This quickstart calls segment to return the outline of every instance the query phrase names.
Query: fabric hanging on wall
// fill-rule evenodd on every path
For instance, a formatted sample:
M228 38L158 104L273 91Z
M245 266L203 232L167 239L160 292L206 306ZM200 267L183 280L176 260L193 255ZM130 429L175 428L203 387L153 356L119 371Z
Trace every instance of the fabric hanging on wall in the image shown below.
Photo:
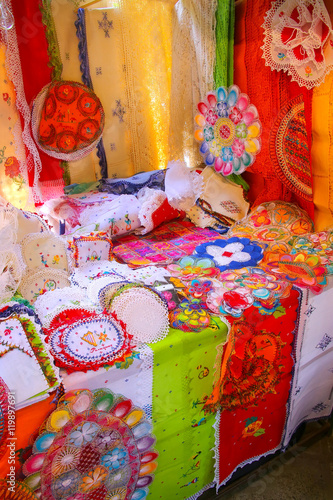
M216 18L217 0L178 0L173 11L172 24L172 69L171 86L170 119L170 160L180 160L185 161L188 167L196 167L202 163L198 145L194 138L194 119L197 112L197 105L208 92L214 89L214 75L216 36L215 30L216 24Z
M3 43L0 47L0 78L2 91L2 95L0 101L0 134L1 138L0 147L0 195L4 198L11 201L11 204L19 208L28 208L28 200L29 196L28 187L28 176L25 162L26 160L24 144L22 140L22 130L20 118L16 106L16 97L15 90L6 70L6 48Z
M215 385L215 394L207 399L204 409L213 404L216 394L221 407L218 415L216 457L216 482L218 487L226 483L238 466L253 462L258 457L273 453L280 448L285 424L290 385L292 380L294 362L292 354L294 341L298 329L297 320L299 308L300 292L293 289L289 297L281 300L281 307L271 315L261 315L258 309L252 306L244 311L242 319L236 320L230 317L232 324L228 343L223 351L219 383Z
M264 32L262 26L267 12L271 5L270 0L247 0L245 7L241 6L240 13L243 9L245 18L240 18L236 13L236 34L239 26L241 33L245 31L244 39L241 34L235 44L235 54L240 50L244 55L244 61L239 58L235 58L235 83L240 85L246 83L246 88L242 87L242 91L246 92L258 110L262 126L262 148L249 172L243 175L251 186L249 195L252 202L257 205L263 202L280 199L297 203L313 217L314 210L313 201L311 161L311 115L312 91L300 86L284 73L273 71L265 65L262 48ZM245 59L245 65L246 77L243 76Z
M318 296L308 291L304 293L299 318L300 326L295 351L295 373L290 393L290 402L283 446L288 446L291 437L301 423L308 421L329 417L333 408L332 392L333 380L333 367L332 356L333 346L332 319L326 308L333 298L333 287L331 281L325 291L325 296Z
M8 46L8 52L16 49L19 60L13 59L13 54L9 54L9 64L12 74L16 73L16 77L13 81L20 100L17 105L21 114L22 126L26 132L23 137L27 152L29 185L41 190L41 196L43 200L58 196L62 193L64 184L59 160L51 158L41 151L37 150L30 133L29 127L30 119L27 109L44 85L48 84L52 78L49 62L48 48L45 36L45 30L42 23L39 0L24 0L20 2L12 2L12 9L15 20L16 40L16 47ZM22 74L19 75L16 65L20 65Z

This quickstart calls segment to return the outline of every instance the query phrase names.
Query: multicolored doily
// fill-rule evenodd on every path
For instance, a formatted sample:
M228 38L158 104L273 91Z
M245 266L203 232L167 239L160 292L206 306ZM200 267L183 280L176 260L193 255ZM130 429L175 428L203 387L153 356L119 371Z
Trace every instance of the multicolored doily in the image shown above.
M208 93L205 100L198 103L198 109L200 114L196 115L195 120L197 127L194 134L195 138L200 144L200 152L204 159L205 165L214 166L215 170L225 176L232 174L240 174L253 164L256 155L261 149L261 127L256 107L250 103L249 96L240 92L238 86L234 85L228 88L222 87Z
M312 220L306 212L294 204L277 200L278 201L266 202L256 207L247 217L233 225L228 232L229 236L247 237L256 241L265 243L269 250L277 252L289 252L293 241L294 237L314 232L314 225Z
M50 352L54 357L57 364L65 368L70 372L80 370L78 371L96 370L100 367L106 365L111 365L118 361L123 360L125 355L130 354L134 346L132 343L131 338L124 323L113 314L98 313L87 308L76 309L64 309L52 319L49 327L44 329L48 341L50 346Z
M17 481L13 481L13 485L9 484L6 479L0 479L0 498L3 500L38 500L38 498L30 488L25 484Z
M44 423L33 446L33 453L23 465L23 472L26 477L24 482L45 500L109 500L113 499L124 500L144 500L149 493L148 488L154 478L153 474L157 466L156 460L159 454L153 449L155 439L152 435L152 426L147 419L144 411L122 395L117 395L108 390L102 389L91 391L83 389L66 393L59 401L57 407Z
M230 271L225 271L219 275L218 280L221 284L217 287L217 280L214 280L214 288L208 293L207 300L208 307L216 314L224 314L231 315L235 317L241 317L245 309L253 305L259 308L261 314L272 314L276 311L280 304L280 299L288 297L293 284L280 279L275 275L267 273L262 269L257 267L246 268Z
M272 8L267 12L263 26L265 32L263 50L263 57L267 63L265 64L273 69L286 71L300 86L304 86L309 89L319 85L333 68L333 36L331 20L323 0L279 0L272 2Z
M6 441L8 434L8 414L9 402L8 398L9 390L3 379L0 376L0 459L5 452L7 445Z
M32 129L34 137L39 147L50 156L64 160L77 160L89 154L101 139L105 119L102 105L98 97L86 86L81 83L70 81L54 81L43 88L34 101L32 115Z
M195 248L195 253L202 258L208 258L213 260L218 268L222 271L229 269L237 269L254 266L262 259L264 250L263 246L251 241L247 238L232 237L225 240L218 240L202 244Z
M166 337L169 331L168 307L166 301L159 296L155 291L143 285L129 284L121 287L117 290L111 300L109 310L125 323L128 332L136 342L143 342L150 343L159 341Z

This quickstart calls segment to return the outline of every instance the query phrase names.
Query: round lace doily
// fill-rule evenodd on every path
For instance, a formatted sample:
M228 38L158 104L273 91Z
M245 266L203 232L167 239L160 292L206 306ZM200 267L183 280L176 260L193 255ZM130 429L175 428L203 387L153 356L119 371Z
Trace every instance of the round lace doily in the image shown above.
M115 313L119 319L124 322L130 335L138 342L152 343L161 340L168 334L169 328L168 308L166 301L162 300L157 293L146 287L140 287L135 286L123 290L121 289L113 298L110 305L110 311Z

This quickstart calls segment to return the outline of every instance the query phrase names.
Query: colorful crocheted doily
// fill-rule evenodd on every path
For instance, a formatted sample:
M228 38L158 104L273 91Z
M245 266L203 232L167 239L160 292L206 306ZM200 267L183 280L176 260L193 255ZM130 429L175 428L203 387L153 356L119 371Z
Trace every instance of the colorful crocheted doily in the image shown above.
M215 170L225 176L232 174L240 174L253 164L256 155L261 149L261 127L256 107L250 103L249 98L246 94L242 94L237 86L233 85L229 88L221 87L207 94L206 99L198 104L199 114L194 118L197 128L194 134L195 138L200 144L200 152L204 159L205 165L214 166Z
M312 187L311 159L310 148L308 142L306 118L304 110L304 101L302 95L299 95L282 107L271 130L269 143L271 158L277 175L282 182L294 193L300 197L308 201L312 201L313 192Z
M148 487L154 479L153 473L157 466L156 460L159 454L152 448L156 439L151 435L152 427L143 410L133 405L132 401L121 395L117 395L108 390L98 389L91 391L83 389L66 393L59 401L57 407L44 423L33 446L33 453L25 462L22 469L26 484L45 500L75 499L75 500L144 499L148 494Z
M55 81L43 88L33 103L32 122L32 129L34 137L39 147L50 156L64 160L77 160L87 155L94 148L101 138L105 120L104 113L100 100L88 87L80 83L72 81Z
M278 0L272 3L271 9L267 12L263 26L265 32L263 50L263 56L267 65L273 69L286 71L300 86L304 86L310 89L320 84L324 79L327 73L333 69L333 35L330 17L323 0Z

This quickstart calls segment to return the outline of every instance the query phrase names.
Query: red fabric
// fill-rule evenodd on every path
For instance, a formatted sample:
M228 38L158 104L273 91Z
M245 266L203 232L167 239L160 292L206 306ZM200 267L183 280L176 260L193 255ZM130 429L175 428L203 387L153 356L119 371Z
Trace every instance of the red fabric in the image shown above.
M233 323L230 334L230 339L223 353L219 397L221 404L219 427L220 436L218 442L218 485L224 484L239 464L245 463L279 448L283 432L292 377L293 363L292 351L297 325L297 318L299 307L299 292L293 288L289 297L281 300L281 307L273 315L261 315L258 309L253 306L245 310L243 317L238 319L228 317Z
M40 9L41 0L12 0L12 6L18 42L19 53L20 57L24 87L27 103L31 104L33 100L45 85L49 83L52 79L51 75L52 69L49 63L49 58L47 50L48 45L45 34L45 28L42 22L42 15ZM40 182L48 182L62 179L62 170L60 166L60 161L51 157L39 150L40 157L43 167L40 176ZM29 183L31 187L34 182L34 172L29 172Z
M282 72L272 71L270 67L266 67L262 49L264 33L262 26L266 12L271 8L271 0L247 0L245 12L242 16L236 16L235 32L241 34L235 37L235 54L244 53L244 60L237 56L234 61L234 83L240 86L241 91L249 95L251 101L257 108L262 126L262 133L261 137L262 145L261 149L249 171L242 174L250 185L249 199L254 205L273 200L281 200L298 203L313 218L314 208L312 200L306 199L292 191L281 181L273 164L270 149L273 138L271 132L280 110L292 99L299 95L303 97L309 155L308 159L310 163L311 141L311 110L312 92L294 82L291 83L289 76ZM245 26L245 36L241 36Z

